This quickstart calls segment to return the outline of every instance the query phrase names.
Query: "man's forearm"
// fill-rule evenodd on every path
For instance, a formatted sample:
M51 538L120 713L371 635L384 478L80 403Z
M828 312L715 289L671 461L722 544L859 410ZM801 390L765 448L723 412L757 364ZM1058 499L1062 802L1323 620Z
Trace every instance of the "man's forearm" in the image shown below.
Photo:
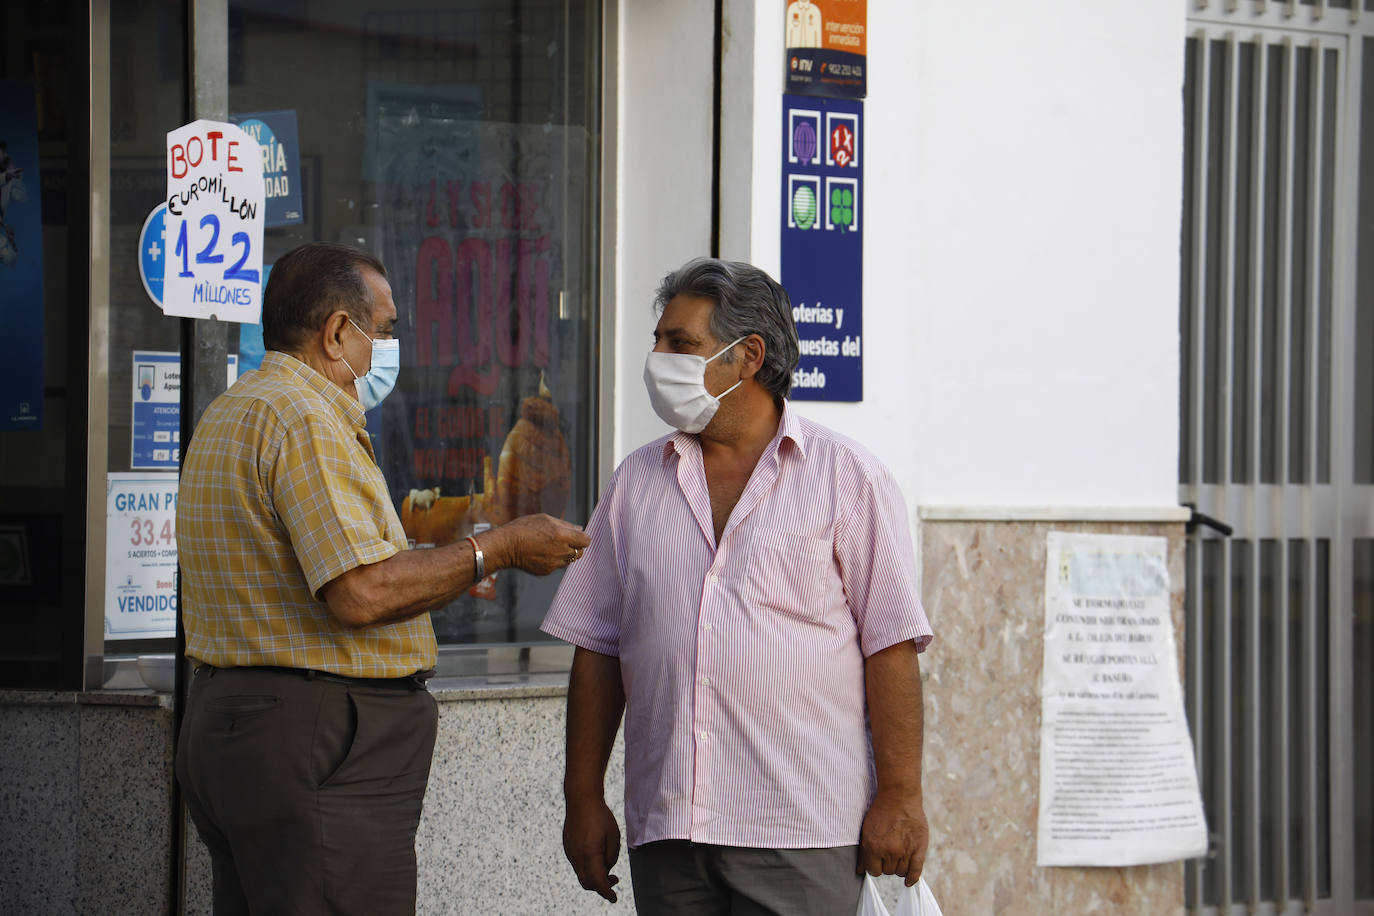
M913 642L907 640L876 653L865 661L865 679L879 794L893 793L910 797L921 796L923 729L923 699L919 668L919 655Z
M404 550L384 560L356 567L327 584L321 591L333 614L349 627L368 627L404 620L447 605L475 582L475 556L471 544L465 539L441 547L422 550ZM579 527L541 514L522 517L478 535L487 573L516 567L540 576L565 566L589 540Z
M384 560L354 568L326 585L322 593L335 616L349 626L362 627L381 625L411 618L421 613L442 607L456 598L472 584L475 571L474 553L470 544L464 540L436 548L420 550L403 550Z
M604 799L604 779L611 752L623 714L625 703L619 659L578 647L575 652L569 686L567 709L567 747L564 792L569 803L589 799L600 801Z

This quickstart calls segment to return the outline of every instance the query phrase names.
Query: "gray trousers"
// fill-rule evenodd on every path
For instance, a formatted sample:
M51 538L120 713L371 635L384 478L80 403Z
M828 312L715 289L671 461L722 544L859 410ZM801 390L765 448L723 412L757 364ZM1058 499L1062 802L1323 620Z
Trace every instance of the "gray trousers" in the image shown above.
M193 680L176 758L176 772L190 815L212 858L215 916L283 914L414 914L417 872L414 845L437 731L437 707L429 692L309 678L278 668L201 668Z
M628 851L636 911L647 916L852 916L858 905L864 876L857 872L858 846L805 849L771 849L695 844L685 840L669 840L645 844Z

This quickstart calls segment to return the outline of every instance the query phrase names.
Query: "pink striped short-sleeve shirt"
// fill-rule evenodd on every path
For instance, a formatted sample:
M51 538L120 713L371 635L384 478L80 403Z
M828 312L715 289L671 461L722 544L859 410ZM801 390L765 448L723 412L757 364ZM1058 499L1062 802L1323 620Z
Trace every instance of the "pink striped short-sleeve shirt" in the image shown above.
M855 844L876 784L866 723L864 658L907 639L923 650L933 635L917 594L915 564L904 500L890 472L859 444L801 417L786 405L778 434L764 452L716 545L700 443L696 436L678 433L639 448L617 468L589 523L590 547L565 575L542 629L583 648L619 658L625 692L626 827L630 846L666 839L748 847L813 848Z

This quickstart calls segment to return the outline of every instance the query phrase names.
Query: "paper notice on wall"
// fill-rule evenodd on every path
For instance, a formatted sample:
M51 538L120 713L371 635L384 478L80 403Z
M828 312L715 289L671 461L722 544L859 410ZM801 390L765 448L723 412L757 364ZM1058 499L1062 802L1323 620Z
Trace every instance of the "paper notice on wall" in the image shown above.
M1051 532L1048 536L1037 863L1042 866L1124 866L1166 862L1205 854L1207 837L1190 734L1186 723L1170 609L1166 538L1092 535Z

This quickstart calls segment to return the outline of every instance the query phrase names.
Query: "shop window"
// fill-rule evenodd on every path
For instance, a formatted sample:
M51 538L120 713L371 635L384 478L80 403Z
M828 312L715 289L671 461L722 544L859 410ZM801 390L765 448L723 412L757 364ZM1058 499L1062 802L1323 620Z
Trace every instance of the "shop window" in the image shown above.
M370 250L385 262L397 307L403 366L397 389L368 419L377 454L411 542L417 550L446 543L536 510L584 524L595 496L597 219L596 148L600 23L595 5L534 0L517 3L434 2L399 11L356 2L289 4L236 0L229 4L230 117L296 132L299 174L283 167L293 151L269 164L269 222L273 194L294 204L265 238L266 260L310 239L342 241ZM538 627L559 580L503 571L432 617L442 645L546 643ZM242 330L240 372L255 364L252 329Z
M267 183L264 282L275 259L304 241L339 241L367 250L386 264L397 308L403 368L395 392L367 417L375 451L414 549L439 546L519 515L540 511L585 524L597 491L598 195L601 7L584 1L432 2L402 11L345 0L327 4L230 0L224 32L229 117L259 138ZM107 490L126 480L146 490L174 478L180 455L175 409L153 416L161 399L175 407L180 325L151 302L135 256L158 239L146 226L164 196L164 133L187 121L184 66L167 67L162 49L186 33L180 5L158 0L126 0L112 18L110 34L110 223ZM442 648L440 674L531 669L566 666L567 650L537 630L560 579L504 570L432 616ZM105 567L106 655L115 659L171 650L174 615L141 615L145 630L110 607L129 575L117 564ZM264 356L260 326L229 325L227 380L253 370ZM127 537L152 538L154 551L176 536L159 521L135 534L109 523L106 537L127 554ZM144 592L175 595L162 576L151 575Z

